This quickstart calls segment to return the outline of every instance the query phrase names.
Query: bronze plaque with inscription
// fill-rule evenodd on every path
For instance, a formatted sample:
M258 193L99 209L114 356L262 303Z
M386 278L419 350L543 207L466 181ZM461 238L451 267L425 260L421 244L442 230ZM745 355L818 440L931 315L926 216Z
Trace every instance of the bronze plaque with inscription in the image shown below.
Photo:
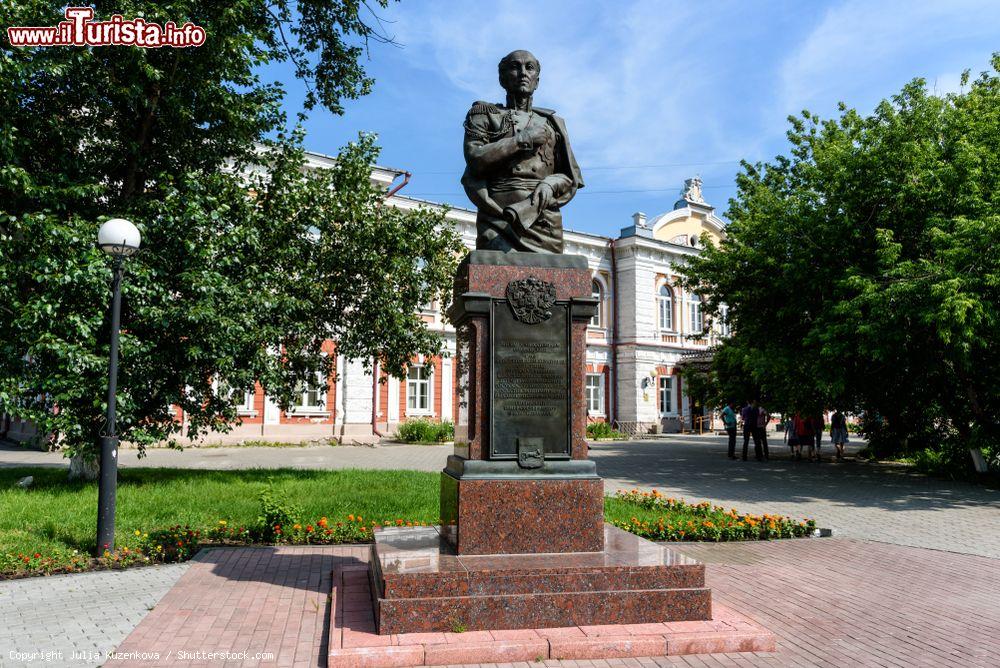
M568 304L556 302L545 304L538 318L514 309L509 300L493 299L492 304L490 423L490 459L518 459L518 443L541 443L545 459L568 459L571 453L570 350L570 322Z

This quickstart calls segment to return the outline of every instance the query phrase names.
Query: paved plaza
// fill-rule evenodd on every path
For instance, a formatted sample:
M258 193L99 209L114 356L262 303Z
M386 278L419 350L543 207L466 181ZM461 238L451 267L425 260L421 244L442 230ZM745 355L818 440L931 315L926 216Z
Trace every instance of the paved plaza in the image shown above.
M733 462L726 458L723 438L678 436L655 441L596 444L591 452L610 494L614 489L652 488L693 501L705 500L741 510L810 517L835 530L835 538L739 544L682 544L678 549L707 563L707 580L717 599L778 635L777 653L531 664L578 666L846 666L1000 666L1000 492L972 485L929 478L893 468L854 463L819 465L794 461L776 447L771 463ZM366 558L367 548L326 547L322 548L280 548L285 566L277 573L258 572L262 547L243 551L247 556L226 570L206 567L210 553L189 564L0 582L0 666L43 665L97 666L105 662L99 653L119 647L135 650L144 642L173 643L166 651L227 649L274 654L273 665L323 665L324 650L322 613L332 564ZM184 452L156 450L139 462L126 450L121 464L199 468L293 467L306 468L412 468L433 471L441 469L450 447L388 445L377 448L348 447L191 449ZM0 450L0 466L27 465L66 466L58 454L5 449ZM215 604L198 612L208 616L193 626L186 621L194 614L184 601L205 584L193 578L211 579ZM174 629L125 638L144 617L146 629Z
M695 501L707 501L746 512L779 514L815 519L820 527L831 528L840 536L1000 558L1000 491L966 483L943 480L912 473L906 469L851 462L817 464L790 459L788 448L775 443L771 462L727 460L725 438L710 436L675 436L651 441L597 443L590 449L609 495L618 489L655 488L668 495ZM370 468L440 471L452 450L450 446L385 445L380 447L323 446L300 448L191 448L184 451L153 449L140 461L133 451L123 450L121 466L223 469L284 467L310 469ZM4 446L0 451L0 466L25 465L67 466L59 453L42 453ZM825 447L828 457L833 448Z

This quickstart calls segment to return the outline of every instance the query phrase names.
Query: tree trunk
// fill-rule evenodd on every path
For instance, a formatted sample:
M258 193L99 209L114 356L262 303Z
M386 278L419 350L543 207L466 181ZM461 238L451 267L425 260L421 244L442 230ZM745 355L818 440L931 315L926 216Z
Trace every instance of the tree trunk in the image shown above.
M92 481L98 479L99 469L98 458L92 454L81 454L79 453L70 458L70 465L67 477L71 480L79 480Z

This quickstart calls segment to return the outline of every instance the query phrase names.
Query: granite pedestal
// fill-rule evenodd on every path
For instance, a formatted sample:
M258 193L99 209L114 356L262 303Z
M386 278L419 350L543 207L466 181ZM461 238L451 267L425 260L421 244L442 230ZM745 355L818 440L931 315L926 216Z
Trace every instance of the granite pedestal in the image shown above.
M602 530L605 537L603 550L595 552L503 555L459 555L437 527L384 529L377 531L370 567L379 634L532 628L704 620L711 618L711 594L705 586L703 564L605 523Z
M603 523L603 483L587 453L584 387L587 325L598 307L591 295L591 270L582 256L474 251L459 266L449 318L457 332L457 403L455 450L441 476L441 527L378 530L371 560L370 582L379 634L438 631L519 629L605 624L631 624L705 620L711 618L711 598L701 564Z

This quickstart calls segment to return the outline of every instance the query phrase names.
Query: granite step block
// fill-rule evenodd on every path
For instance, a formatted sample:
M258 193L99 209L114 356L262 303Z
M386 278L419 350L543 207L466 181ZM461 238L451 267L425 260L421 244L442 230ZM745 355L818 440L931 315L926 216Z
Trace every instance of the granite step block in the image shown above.
M380 634L423 632L446 632L460 628L471 631L501 629L531 629L549 627L705 620L711 618L711 591L706 588L683 588L622 591L565 592L482 596L463 596L397 599L379 599L377 603L377 621Z

